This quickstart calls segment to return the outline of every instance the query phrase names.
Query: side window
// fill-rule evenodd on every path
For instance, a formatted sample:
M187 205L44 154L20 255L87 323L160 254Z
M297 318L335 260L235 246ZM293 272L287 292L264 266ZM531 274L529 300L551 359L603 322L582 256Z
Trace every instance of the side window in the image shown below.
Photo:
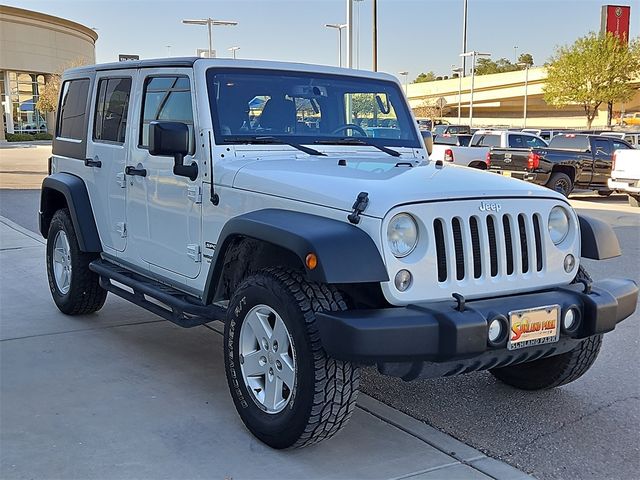
M611 154L610 145L609 141L606 139L594 139L594 145L595 155L606 155L604 156Z
M131 86L131 78L110 78L99 80L93 135L94 141L104 141L109 142L124 143L126 130L127 116Z
M632 145L634 145L636 144L635 137L631 135L629 135L624 138L624 139Z
M520 135L509 135L509 148L524 148L525 146L523 141L523 137Z
M147 148L149 135L149 122L157 120L180 122L188 124L192 137L194 123L189 78L184 76L159 76L155 77L148 77L145 82L143 97L141 128L139 146Z
M613 149L614 151L620 149L629 149L629 147L627 144L614 140L612 141Z
M86 110L88 99L87 97L90 83L89 79L80 79L63 82L56 133L56 137L75 140L83 140L85 136L86 121Z
M537 137L531 136L524 136L525 144L526 148L543 148L547 146L547 145L544 141Z

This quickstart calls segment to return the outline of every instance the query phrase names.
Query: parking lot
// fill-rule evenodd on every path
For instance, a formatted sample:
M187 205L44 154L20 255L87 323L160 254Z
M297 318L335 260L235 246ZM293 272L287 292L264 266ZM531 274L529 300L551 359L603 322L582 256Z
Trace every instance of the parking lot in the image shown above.
M580 381L548 392L526 393L504 386L487 373L405 383L365 370L362 400L350 425L336 439L303 451L275 452L260 444L242 426L233 409L224 378L220 334L208 328L180 329L111 295L104 310L92 317L69 318L59 313L50 300L44 267L44 247L37 231L38 186L45 173L50 147L32 148L0 150L0 216L4 217L0 271L2 358L2 477L104 478L147 477L328 478L513 478L520 473L488 457L499 459L539 478L633 478L637 475L640 389L637 367L640 360L638 312L606 336L597 364ZM623 249L623 257L601 262L584 261L593 278L624 277L640 282L640 212L628 206L624 195L602 198L585 191L572 196L571 202L581 213L596 216L613 226ZM18 154L23 161L20 171L10 169Z

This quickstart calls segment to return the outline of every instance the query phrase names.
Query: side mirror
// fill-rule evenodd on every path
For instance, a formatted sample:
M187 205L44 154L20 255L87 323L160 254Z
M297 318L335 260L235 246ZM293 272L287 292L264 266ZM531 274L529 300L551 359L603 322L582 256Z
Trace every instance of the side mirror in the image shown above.
M191 165L183 165L184 156L189 153L189 145L190 133L187 125L180 122L152 121L149 125L149 154L155 156L174 156L174 162L173 173L178 176L189 177L192 181L196 180L198 173L198 167L196 162L192 162Z

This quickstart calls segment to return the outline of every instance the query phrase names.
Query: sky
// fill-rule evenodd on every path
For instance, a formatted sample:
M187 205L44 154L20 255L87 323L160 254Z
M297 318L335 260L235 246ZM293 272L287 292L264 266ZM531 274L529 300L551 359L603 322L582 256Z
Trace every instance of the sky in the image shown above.
M338 31L324 27L325 23L344 23L346 19L346 0L210 0L206 1L134 0L4 0L5 4L62 17L96 29L99 36L96 46L97 63L116 61L119 54L138 54L142 58L194 55L197 48L207 48L207 27L181 24L183 18L210 18L239 21L239 26L213 28L213 43L219 57L231 56L228 47L239 46L238 58L291 61L336 65L338 60ZM491 53L494 60L503 57L513 61L515 54L532 53L535 64L543 64L559 45L569 44L582 35L600 29L600 10L604 0L468 0L468 49ZM410 81L421 72L432 71L440 75L449 75L453 64L459 64L459 54L462 49L462 0L378 0L378 56L379 70L395 74L407 70ZM360 27L355 26L354 67L372 69L372 0L362 0L355 3L353 16L360 19ZM631 6L631 38L640 35L640 0L624 0L616 4Z

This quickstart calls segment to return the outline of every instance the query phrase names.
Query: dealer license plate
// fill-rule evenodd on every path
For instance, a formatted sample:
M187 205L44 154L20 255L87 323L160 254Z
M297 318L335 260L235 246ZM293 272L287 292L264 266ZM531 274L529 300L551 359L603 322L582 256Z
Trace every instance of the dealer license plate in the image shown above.
M509 312L510 324L509 339L507 345L508 350L514 350L532 346L557 342L559 338L560 330L559 326L560 318L560 305L547 306Z

